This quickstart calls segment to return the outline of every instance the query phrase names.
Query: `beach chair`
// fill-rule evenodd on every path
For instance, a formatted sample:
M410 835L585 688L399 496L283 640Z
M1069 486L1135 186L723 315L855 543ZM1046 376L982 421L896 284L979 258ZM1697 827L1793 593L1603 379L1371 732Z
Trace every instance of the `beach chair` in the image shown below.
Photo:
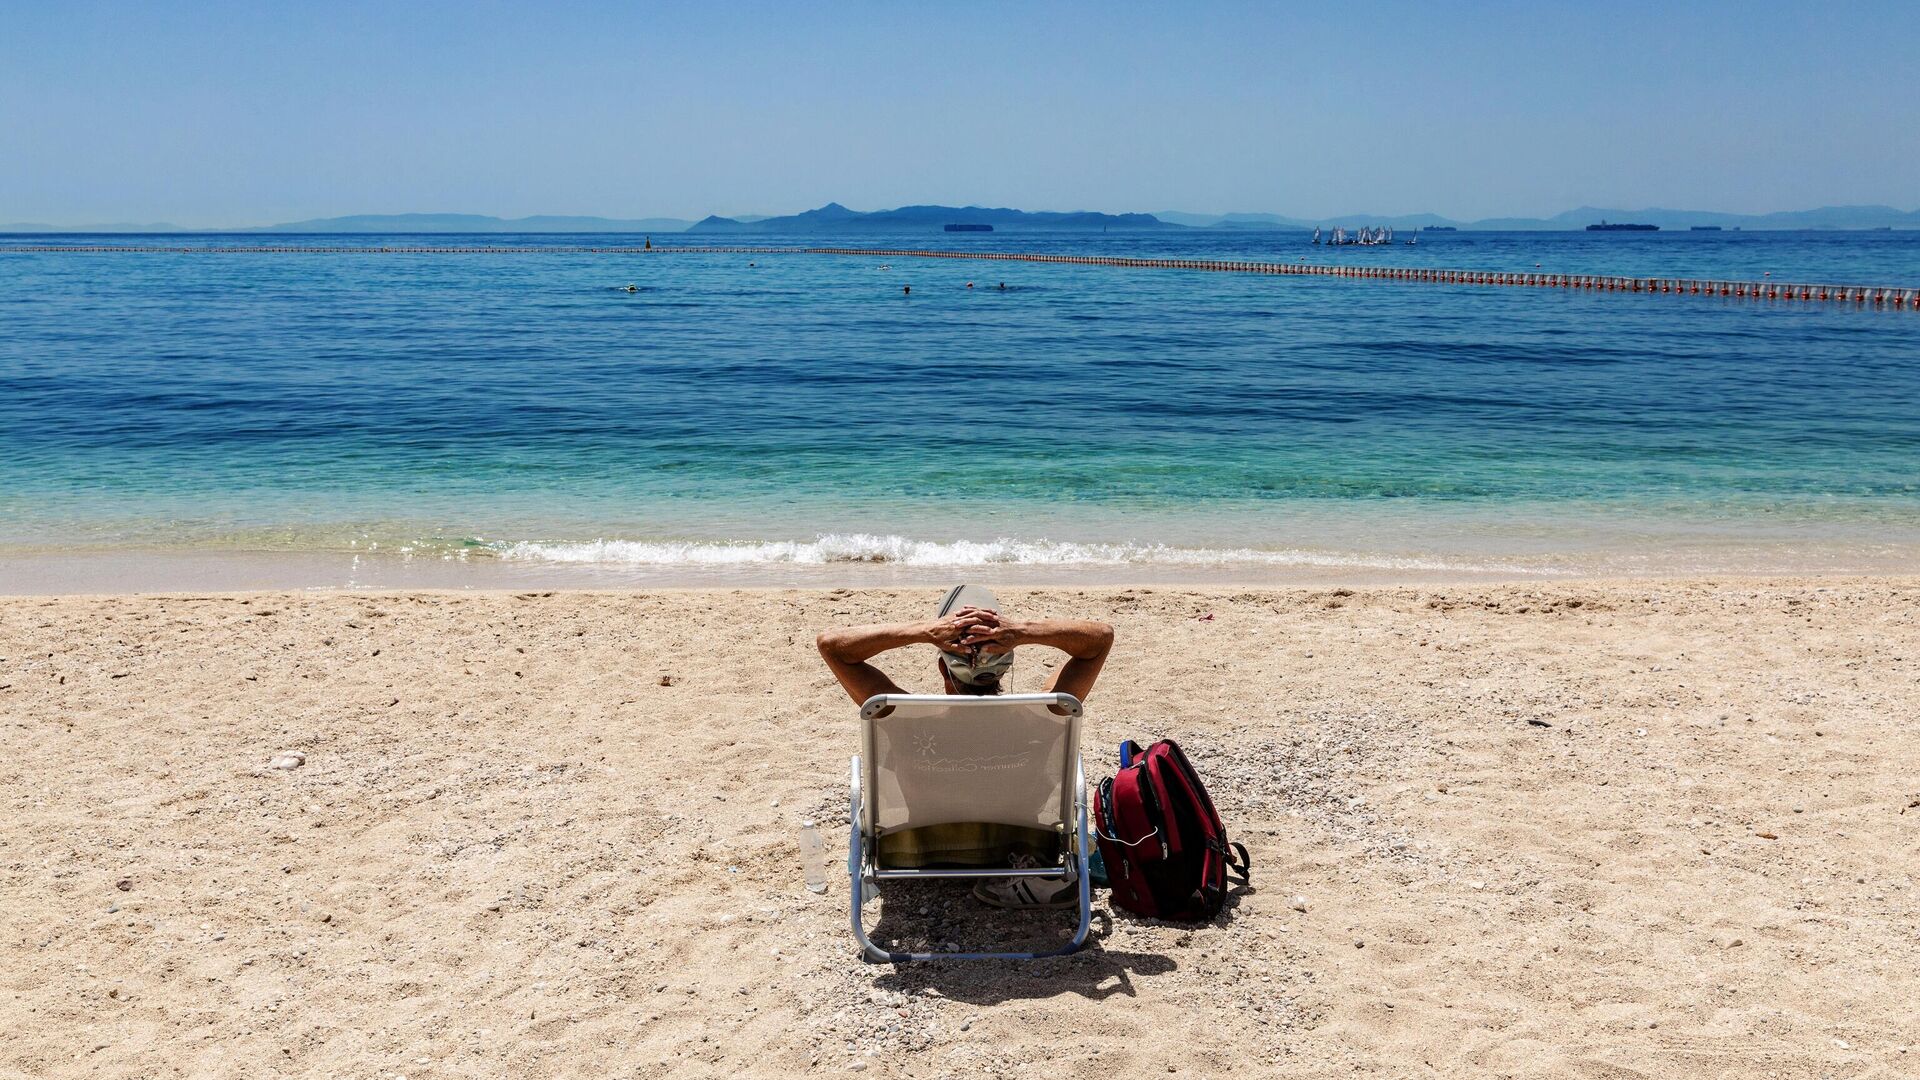
M933 959L1031 959L1074 952L1086 941L1090 923L1088 808L1079 747L1082 706L1071 694L1047 693L999 696L876 695L861 707L862 753L852 758L849 868L852 928L867 960L879 962ZM1064 877L1077 886L1078 926L1068 945L1049 952L908 953L887 951L874 944L862 923L862 905L879 882L894 880L1019 877ZM1008 861L1014 850L1024 850L1039 862L1037 867L1016 870Z

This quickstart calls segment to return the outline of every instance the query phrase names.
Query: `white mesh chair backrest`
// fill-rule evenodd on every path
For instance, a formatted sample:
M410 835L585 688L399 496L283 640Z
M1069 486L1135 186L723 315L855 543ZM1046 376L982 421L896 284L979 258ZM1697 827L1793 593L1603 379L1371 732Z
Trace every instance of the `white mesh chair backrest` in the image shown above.
M881 832L958 822L986 822L1051 829L1063 825L1071 828L1074 793L1070 790L1078 753L1081 707L1070 694L1035 694L985 697L882 695L869 700L862 709L867 825ZM1050 706L1063 707L1069 715L1057 715Z

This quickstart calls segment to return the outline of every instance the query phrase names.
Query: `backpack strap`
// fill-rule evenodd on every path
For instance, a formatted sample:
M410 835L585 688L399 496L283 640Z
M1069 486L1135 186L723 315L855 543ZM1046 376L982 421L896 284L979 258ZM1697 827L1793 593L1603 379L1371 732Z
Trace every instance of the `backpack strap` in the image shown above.
M1214 859L1218 859L1226 876L1239 885L1250 885L1250 858L1246 848L1242 843L1225 841L1210 836L1206 842L1206 859L1209 863ZM1210 878L1210 871L1206 871L1205 878Z
M1239 842L1231 842L1226 846L1232 850L1225 854L1224 859L1229 876L1242 885L1250 885L1250 860L1246 847ZM1237 863L1234 858L1236 852L1238 856Z
M1130 739L1122 741L1119 747L1120 764L1122 769L1132 767L1134 757L1142 752L1136 741Z

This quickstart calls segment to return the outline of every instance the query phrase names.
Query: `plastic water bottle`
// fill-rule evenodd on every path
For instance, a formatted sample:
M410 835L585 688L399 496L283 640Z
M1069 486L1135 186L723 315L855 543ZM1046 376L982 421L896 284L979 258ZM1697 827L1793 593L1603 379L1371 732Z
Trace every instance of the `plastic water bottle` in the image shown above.
M813 819L803 820L799 841L801 860L807 888L813 893L824 894L827 890L823 861L824 857L824 843Z

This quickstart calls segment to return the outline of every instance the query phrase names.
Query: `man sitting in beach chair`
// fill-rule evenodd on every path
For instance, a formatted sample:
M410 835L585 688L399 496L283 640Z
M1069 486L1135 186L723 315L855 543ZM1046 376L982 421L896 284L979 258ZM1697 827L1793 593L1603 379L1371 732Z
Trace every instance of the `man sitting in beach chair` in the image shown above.
M870 661L881 653L916 645L934 645L945 692L950 695L982 696L1002 694L1016 647L1036 644L1060 650L1067 657L1046 682L1045 692L1069 694L1083 702L1101 671L1113 641L1113 628L1105 623L1082 620L1019 620L1002 615L991 593L977 585L952 588L932 621L859 626L825 631L816 639L821 656L855 702L862 705L877 695L909 694ZM982 882L973 892L981 901L1001 907L1053 907L1074 904L1072 884L1050 886L1046 879L1017 878ZM1020 867L1026 857L1016 851L1011 865Z

